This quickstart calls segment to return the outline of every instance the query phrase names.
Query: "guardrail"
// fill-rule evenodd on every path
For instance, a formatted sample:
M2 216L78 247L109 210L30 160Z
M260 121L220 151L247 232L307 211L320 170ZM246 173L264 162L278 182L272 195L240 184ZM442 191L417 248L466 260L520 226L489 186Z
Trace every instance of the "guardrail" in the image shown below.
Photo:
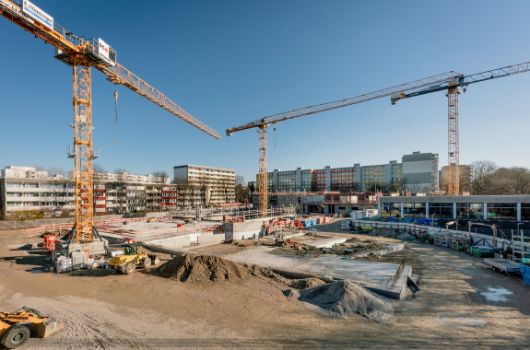
M490 242L494 239L492 236L476 233L429 226L419 225L410 223L394 222L384 222L368 220L351 220L352 224L359 227L364 226L370 226L376 229L385 229L404 230L412 233L427 234L433 236L435 240L443 235L450 239L452 238L467 239L471 236L473 239L482 240ZM517 242L514 242L508 239L497 237L497 243L500 243L504 245L510 246L521 243ZM530 243L524 243L525 247L530 248Z

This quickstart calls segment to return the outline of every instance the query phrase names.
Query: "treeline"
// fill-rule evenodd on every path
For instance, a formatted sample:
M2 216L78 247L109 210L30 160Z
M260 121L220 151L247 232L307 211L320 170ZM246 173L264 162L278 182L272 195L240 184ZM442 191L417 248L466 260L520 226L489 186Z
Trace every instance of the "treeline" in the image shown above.
M530 194L530 169L522 167L497 167L494 162L488 161L478 161L471 164L471 193L478 195L497 195L520 194Z

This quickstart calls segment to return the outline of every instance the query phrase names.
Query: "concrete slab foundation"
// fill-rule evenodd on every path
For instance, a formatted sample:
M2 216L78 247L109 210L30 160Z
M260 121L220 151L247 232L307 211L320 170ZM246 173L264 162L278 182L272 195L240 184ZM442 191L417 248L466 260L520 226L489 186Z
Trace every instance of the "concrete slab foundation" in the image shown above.
M343 243L347 241L347 238L325 238L309 240L304 241L303 243L308 246L314 248L332 248L334 244L339 244Z
M326 255L322 256L305 258L305 257L281 255L273 253L274 248L259 246L249 248L239 252L223 256L225 258L232 261L241 263L254 264L271 268L276 270L327 278L349 280L359 283L377 292L389 297L400 299L405 291L407 278L411 276L412 270L409 266L401 266L398 264L373 262L350 259L346 259L333 255Z

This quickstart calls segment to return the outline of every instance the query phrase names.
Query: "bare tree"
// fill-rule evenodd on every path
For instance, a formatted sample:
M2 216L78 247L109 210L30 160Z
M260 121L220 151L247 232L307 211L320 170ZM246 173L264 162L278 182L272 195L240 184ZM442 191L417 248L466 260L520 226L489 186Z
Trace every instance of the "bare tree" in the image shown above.
M66 177L66 172L63 168L57 167L51 167L47 169L48 175L52 176L56 176L59 175L65 177Z
M245 182L244 177L240 175L236 175L235 178L235 184L238 185L245 186Z
M154 177L158 177L162 183L166 183L167 179L169 179L169 176L167 172L165 171L157 171L152 174Z
M497 168L493 162L485 161L481 161L472 163L472 180L471 187L474 194L489 194L493 195L522 194L526 194L530 193L530 169L520 167L504 168Z
M95 164L93 164L93 172L96 173L103 173L107 172L104 168L104 167L97 163Z
M243 204L248 204L250 199L250 195L249 188L245 187L241 184L239 184L239 183L235 185L235 201Z
M492 185L490 189L490 194L527 194L530 190L530 172L528 169L515 167L513 168L498 168L492 176Z
M472 182L472 190L473 194L487 194L492 190L493 180L493 175L497 168L494 162L488 161L476 161L471 164Z

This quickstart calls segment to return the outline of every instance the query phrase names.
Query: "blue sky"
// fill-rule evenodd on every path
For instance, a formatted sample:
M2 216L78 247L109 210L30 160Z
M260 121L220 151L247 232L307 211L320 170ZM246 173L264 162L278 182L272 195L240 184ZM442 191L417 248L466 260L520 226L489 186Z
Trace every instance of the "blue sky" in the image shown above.
M224 129L267 115L298 107L334 100L452 70L471 73L530 60L530 48L528 44L530 1L511 1L509 6L500 6L499 1L313 1L309 0L219 1L35 0L34 2L72 32L88 37L101 37L117 51L119 62L145 79L201 120L223 135L223 140L217 141L173 117L163 110L120 86L119 143L115 143L113 92L116 87L95 70L93 74L94 141L100 157L96 162L108 170L124 168L134 173L147 173L159 170L171 172L174 165L191 163L234 168L249 181L257 171L257 132L252 130L225 137ZM447 160L447 102L443 92L403 101L393 107L384 99L279 124L270 132L269 167L282 169L384 163L416 150L439 153L442 166ZM0 63L3 68L0 80L0 166L11 164L72 168L72 161L66 158L66 150L72 139L71 69L53 58L53 49L0 17ZM530 166L527 156L530 145L530 73L471 86L460 98L461 138L461 163L487 159L506 166Z

